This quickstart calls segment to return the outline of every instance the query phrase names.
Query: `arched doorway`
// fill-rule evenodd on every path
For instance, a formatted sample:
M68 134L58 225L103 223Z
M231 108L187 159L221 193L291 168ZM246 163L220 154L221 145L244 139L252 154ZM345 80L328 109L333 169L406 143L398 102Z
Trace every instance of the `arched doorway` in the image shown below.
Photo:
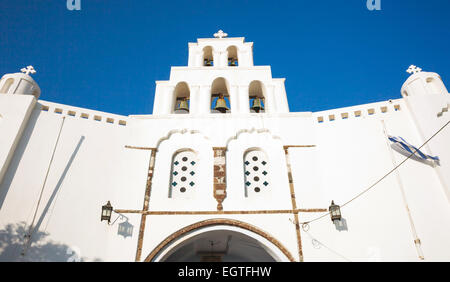
M232 262L264 262L287 261L294 261L293 257L282 244L268 234L253 226L239 221L227 219L211 219L188 226L174 233L168 237L149 254L145 261L166 262L194 262L209 261Z

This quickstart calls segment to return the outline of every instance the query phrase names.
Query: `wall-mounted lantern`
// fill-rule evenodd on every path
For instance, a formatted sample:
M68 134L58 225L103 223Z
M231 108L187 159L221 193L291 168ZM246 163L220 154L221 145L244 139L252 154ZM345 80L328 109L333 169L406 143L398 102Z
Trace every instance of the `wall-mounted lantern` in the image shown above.
M335 204L333 200L329 208L331 219L334 222L336 220L340 221L342 216L341 214L340 207L340 206Z
M112 213L113 209L113 208L110 203L110 201L108 201L107 204L102 206L101 221L106 220L110 223Z

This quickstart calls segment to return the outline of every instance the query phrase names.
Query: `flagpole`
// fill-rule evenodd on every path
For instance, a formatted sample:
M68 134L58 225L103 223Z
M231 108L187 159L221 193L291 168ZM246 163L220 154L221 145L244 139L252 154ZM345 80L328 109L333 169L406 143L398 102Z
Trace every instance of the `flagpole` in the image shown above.
M402 199L407 212L408 217L413 237L414 237L414 242L418 256L420 260L425 260L424 255L421 246L421 242L418 236L410 210L407 202L403 184L398 170L396 170L395 173L398 185L400 189L402 195ZM385 136L385 139L393 166L395 167L397 166L391 146L390 146L387 132L385 123L383 119L381 119L382 126L383 128L383 132Z
M65 117L66 116L62 117L62 121L60 126L58 135L55 143L50 161L48 166L43 184L40 193L37 205L35 210L34 215L27 234L25 236L25 241L23 251L21 252L21 256L25 256L28 248L30 246L33 233L35 232L34 228L34 224L39 207L47 180L51 166L52 165L55 154L59 141L63 127L65 121Z

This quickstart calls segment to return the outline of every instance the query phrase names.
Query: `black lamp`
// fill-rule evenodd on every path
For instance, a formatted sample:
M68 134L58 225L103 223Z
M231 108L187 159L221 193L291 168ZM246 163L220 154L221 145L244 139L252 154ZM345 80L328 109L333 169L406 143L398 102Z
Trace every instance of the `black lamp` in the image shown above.
M113 209L113 208L110 203L110 201L108 201L107 204L102 206L101 221L106 220L110 223L112 213Z
M334 222L336 220L340 221L342 216L341 214L340 207L340 206L335 204L333 200L329 208L331 219Z

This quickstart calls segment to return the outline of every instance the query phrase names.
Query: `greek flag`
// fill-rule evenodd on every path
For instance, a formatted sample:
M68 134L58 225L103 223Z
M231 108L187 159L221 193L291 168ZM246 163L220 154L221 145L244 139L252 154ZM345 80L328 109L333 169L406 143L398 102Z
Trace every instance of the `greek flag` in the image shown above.
M401 151L405 152L408 156L414 152L415 152L414 156L419 159L424 161L431 160L431 161L437 163L435 164L439 164L439 158L436 156L432 156L425 154L402 138L403 137L397 136L399 137L395 137L388 135L389 140L392 142L395 147Z

